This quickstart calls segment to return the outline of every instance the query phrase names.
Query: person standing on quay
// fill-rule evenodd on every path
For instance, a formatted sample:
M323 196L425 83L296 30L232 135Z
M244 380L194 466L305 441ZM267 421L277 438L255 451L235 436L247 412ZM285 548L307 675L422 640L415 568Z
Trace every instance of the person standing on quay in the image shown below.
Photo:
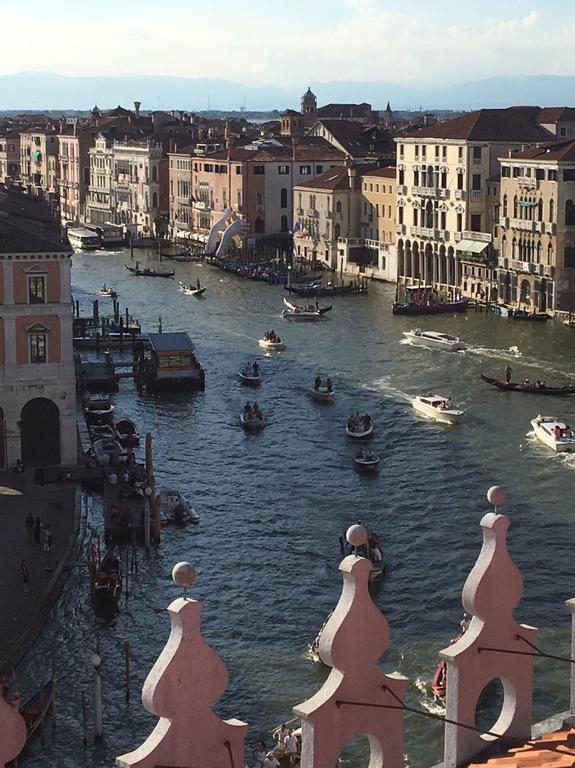
M40 517L36 517L34 526L33 539L34 544L39 544L40 542L42 531L42 523Z
M34 539L34 529L35 523L34 516L29 512L25 519L26 539L28 545L32 544Z

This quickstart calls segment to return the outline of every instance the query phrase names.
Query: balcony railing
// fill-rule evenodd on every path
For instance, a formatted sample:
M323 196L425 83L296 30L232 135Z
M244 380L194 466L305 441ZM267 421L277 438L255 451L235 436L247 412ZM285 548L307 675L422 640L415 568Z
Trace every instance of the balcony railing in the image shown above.
M480 199L483 195L483 191L481 190L471 190L471 198L472 200L476 200Z
M406 195L407 193L407 186L398 184L396 190L398 195Z
M462 190L456 189L454 193L455 195L455 199L460 200L465 200L466 198L466 194L465 190Z
M435 187L419 186L412 186L412 194L417 195L429 197L435 197L437 191Z
M409 229L412 236L423 237L434 239L436 230L433 228L417 227L413 226Z
M555 267L551 265L544 265L543 268L543 272L544 276L550 278L554 278L555 274Z
M467 239L481 242L492 243L492 235L488 233L483 232L467 231L462 232L463 239Z
M537 222L531 220L523 219L511 218L510 223L512 228L518 229L531 232L537 231L535 226Z
M517 177L518 186L530 189L536 189L538 185L536 179L532 177Z
M395 227L396 234L400 235L404 235L406 232L406 226L403 224L396 224Z
M555 235L556 233L556 224L554 223L549 223L545 224L545 232L546 234Z

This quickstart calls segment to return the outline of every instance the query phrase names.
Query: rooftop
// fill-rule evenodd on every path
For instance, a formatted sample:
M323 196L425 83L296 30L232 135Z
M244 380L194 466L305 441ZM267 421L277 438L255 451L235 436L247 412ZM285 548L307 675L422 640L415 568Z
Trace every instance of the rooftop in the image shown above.
M295 188L300 188L326 190L333 191L350 189L350 173L349 175L350 166L337 166L309 180L296 184ZM359 189L361 182L361 174L357 166L351 166L355 171L353 189Z
M72 250L59 225L52 215L49 207L44 201L37 197L25 195L15 190L0 187L0 253L22 253L71 252Z
M408 138L458 139L472 141L513 142L534 142L549 141L551 134L539 124L538 119L541 112L540 107L523 106L504 109L481 109L406 134Z
M153 333L149 334L150 345L153 350L157 352L188 351L193 352L194 348L191 340L189 336L186 332L172 332L168 333Z
M366 171L361 175L365 178L369 177L386 178L395 180L396 176L396 166L387 166L389 167L377 168L370 170Z
M523 159L547 161L562 161L571 162L575 161L575 138L570 140L558 142L549 142L518 152L513 153L509 159Z

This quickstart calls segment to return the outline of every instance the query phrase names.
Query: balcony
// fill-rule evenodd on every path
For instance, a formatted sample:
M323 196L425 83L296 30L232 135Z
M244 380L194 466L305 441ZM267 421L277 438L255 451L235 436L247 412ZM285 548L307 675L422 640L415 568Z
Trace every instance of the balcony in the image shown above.
M463 239L467 239L475 241L490 243L492 242L492 235L488 233L483 232L467 231L463 231L462 235Z
M508 217L501 217L499 221L499 226L507 230L510 226L510 218Z
M545 233L551 235L555 235L556 233L556 224L554 223L549 223L545 224Z
M333 213L332 215L332 211L328 210L325 214L326 219L332 219Z
M530 267L535 265L532 265L528 262L524 262L516 259L512 259L510 264L511 268L520 272L528 273L531 272Z
M306 214L308 217L315 218L319 215L317 210L313 208L309 208L308 210L307 208Z
M407 193L407 186L405 185L401 185L397 184L396 191L398 195L406 195Z
M524 188L531 189L537 189L537 179L530 177L519 177L517 180L519 186Z
M474 200L478 200L482 198L483 196L483 191L481 190L471 190L471 199Z
M352 247L363 246L365 241L361 238L342 238L338 238L338 243Z
M450 236L450 234L448 230L441 230L441 229L436 231L436 238L441 241L445 242L449 240Z
M380 244L378 240L370 239L365 239L365 246L369 248L378 249Z
M438 188L437 193L438 197L442 199L449 199L450 195L450 190L446 189Z
M535 227L536 222L529 220L512 218L510 222L512 228L530 232L537 231Z
M551 265L543 265L543 273L545 277L550 278L554 278L555 274L555 267Z
M303 216L304 214L304 209L302 208L297 208L296 210L296 214L300 216Z
M404 235L406 232L406 226L403 224L396 224L395 227L396 234L400 235Z
M417 186L412 186L412 194L421 196L430 197L435 197L437 191L435 187Z
M465 190L462 190L456 189L454 195L455 193L455 199L458 200L465 200L466 198L466 194Z
M409 229L412 236L429 238L434 239L436 231L434 228L417 227L413 226Z

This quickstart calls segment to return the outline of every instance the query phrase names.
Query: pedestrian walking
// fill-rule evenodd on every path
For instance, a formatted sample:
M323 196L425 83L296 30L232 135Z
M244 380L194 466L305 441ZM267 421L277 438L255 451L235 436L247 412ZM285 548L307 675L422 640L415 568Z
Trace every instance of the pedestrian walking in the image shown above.
M29 512L25 519L26 539L28 545L32 544L34 539L34 532L35 520L33 515Z
M41 539L42 531L42 522L40 517L36 517L34 526L33 539L34 544L39 544Z
M46 565L45 570L51 570L51 551L53 547L53 543L51 529L48 524L45 528L44 551L46 554Z

